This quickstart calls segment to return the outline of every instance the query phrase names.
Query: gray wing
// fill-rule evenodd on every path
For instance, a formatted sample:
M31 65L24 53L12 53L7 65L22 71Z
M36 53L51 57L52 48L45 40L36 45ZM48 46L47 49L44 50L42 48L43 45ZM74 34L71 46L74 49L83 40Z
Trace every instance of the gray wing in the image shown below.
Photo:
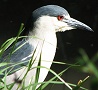
M28 40L27 42L24 38L22 41L17 42L14 48L13 47L13 46L4 52L4 54L1 58L0 61L11 62L21 62L19 61L23 60L23 58L27 57L31 54L32 54L34 47L28 43ZM15 53L10 53L13 52ZM14 49L14 50L13 51L13 49ZM15 50L17 51L14 51Z
M28 61L28 59L29 61L31 57L34 49L35 48L31 45L29 43L27 40L23 39L22 41L17 42L15 46L13 51L16 50L13 54L12 52L11 54L13 47L11 47L7 50L5 51L3 56L0 58L0 63L1 61L4 62L8 62L9 64L7 66L19 63L23 62L25 63L22 63L22 65L27 65ZM21 64L19 64L17 65L13 68L14 70L21 67ZM5 67L1 67L1 69L3 68ZM13 64L10 64L11 63Z

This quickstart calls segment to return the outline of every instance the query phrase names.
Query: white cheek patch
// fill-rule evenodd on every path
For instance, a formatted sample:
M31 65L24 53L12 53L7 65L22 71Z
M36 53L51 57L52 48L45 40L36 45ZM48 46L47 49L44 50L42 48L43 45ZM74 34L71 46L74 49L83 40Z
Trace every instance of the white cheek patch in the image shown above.
M62 32L68 30L74 29L74 28L70 26L66 23L62 21L60 21L56 18L58 17L51 17L51 20L56 32ZM69 18L70 18L70 16L66 17Z
M71 27L66 23L61 21L57 21L55 27L56 32L60 31L58 32L60 32L73 29L75 28Z
M38 25L39 23L42 28L39 29L47 28L47 31L49 29L50 31L50 27L52 30L55 30L55 32L62 32L68 30L74 29L74 28L70 26L66 23L62 21L60 21L56 18L58 17L45 16L41 16L43 17L40 17L38 21L37 20ZM68 18L70 18L70 16L65 16Z
M63 26L54 30L56 30L56 32L64 32L64 31L73 29L75 28L67 26Z

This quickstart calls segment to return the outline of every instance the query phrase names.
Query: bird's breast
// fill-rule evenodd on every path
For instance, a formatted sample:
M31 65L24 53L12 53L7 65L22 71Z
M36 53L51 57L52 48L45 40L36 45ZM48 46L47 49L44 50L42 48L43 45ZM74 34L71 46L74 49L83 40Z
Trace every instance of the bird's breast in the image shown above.
M38 60L39 57L37 57L41 55L41 59L44 60L48 61L49 59L49 61L53 60L53 59L55 55L56 50L57 42L56 34L54 33L49 33L46 35L41 34L44 36L42 36L38 37L40 36L36 36L33 38L29 39L29 43L33 46L35 50L32 50L37 52L35 52L35 56Z
M38 63L38 62L40 59L40 55L41 57L41 66L45 67L40 69L39 82L43 82L48 73L49 70L53 61L55 54L56 50L57 42L56 34L54 33L48 33L47 35L43 34L46 35L41 37L41 38L36 36L36 39L30 39L32 40L32 44L30 40L30 42L35 48L36 53L35 51L34 56L35 59L36 57L36 61L34 61Z

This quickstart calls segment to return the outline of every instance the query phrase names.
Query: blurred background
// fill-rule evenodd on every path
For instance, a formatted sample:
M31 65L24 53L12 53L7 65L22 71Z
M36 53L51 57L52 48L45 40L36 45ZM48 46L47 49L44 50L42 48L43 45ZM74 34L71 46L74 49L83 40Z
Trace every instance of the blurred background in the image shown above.
M94 31L95 32L91 32L83 30L75 29L77 30L67 31L63 33L57 33L58 41L58 45L57 50L54 61L58 61L72 64L76 63L78 57L81 57L81 55L79 51L82 48L86 53L90 60L90 62L92 62L92 58L97 54L98 50L98 29L98 0L0 0L0 45L9 38L16 36L18 31L21 24L22 23L26 24L26 22L30 15L32 11L41 6L51 4L55 4L64 7L69 13L71 17L76 19L86 24L91 27ZM91 77L82 85L89 90L98 90L98 79L93 73L86 71L88 72L84 72L83 69L78 69L81 67L76 67L78 68L71 68L66 71L62 76L63 79L67 82L74 83L72 84L77 84L80 79L83 79L89 75ZM68 67L67 65L63 65L53 64L51 68L52 69L56 72L58 73ZM54 85L54 86L51 90L55 90L53 89L60 90L68 90L65 85ZM97 70L98 63L97 59L93 62L94 68L95 66ZM49 74L46 79L47 80L54 76L50 73ZM83 68L82 65L85 67L86 67L85 62L83 63L82 61L81 68ZM50 90L51 83L50 85L44 90Z

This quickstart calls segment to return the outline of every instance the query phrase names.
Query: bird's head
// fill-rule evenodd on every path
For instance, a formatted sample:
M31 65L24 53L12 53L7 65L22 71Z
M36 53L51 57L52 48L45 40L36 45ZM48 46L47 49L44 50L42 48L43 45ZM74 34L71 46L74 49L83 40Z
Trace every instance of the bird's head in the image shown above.
M78 28L81 29L92 31L93 31L90 27L83 23L70 17L70 16L67 11L63 8L59 6L55 5L48 5L41 7L32 12L33 21L36 22L37 20L37 25L39 22L40 26L42 24L40 24L41 22L44 27L51 27L52 28L53 26L56 32L60 31L64 31Z

